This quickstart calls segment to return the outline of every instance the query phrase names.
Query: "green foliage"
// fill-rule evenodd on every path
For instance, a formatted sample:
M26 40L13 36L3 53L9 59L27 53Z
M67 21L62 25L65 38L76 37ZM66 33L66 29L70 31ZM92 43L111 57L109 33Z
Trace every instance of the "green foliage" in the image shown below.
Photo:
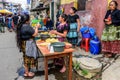
M84 76L88 75L89 72L87 70L83 69L82 70L82 75L84 75Z

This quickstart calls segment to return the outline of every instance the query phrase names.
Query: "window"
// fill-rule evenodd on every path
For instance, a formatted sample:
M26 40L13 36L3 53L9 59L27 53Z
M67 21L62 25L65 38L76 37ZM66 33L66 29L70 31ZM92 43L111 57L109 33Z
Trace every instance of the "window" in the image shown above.
M86 8L86 1L88 0L78 0L78 10L85 10Z

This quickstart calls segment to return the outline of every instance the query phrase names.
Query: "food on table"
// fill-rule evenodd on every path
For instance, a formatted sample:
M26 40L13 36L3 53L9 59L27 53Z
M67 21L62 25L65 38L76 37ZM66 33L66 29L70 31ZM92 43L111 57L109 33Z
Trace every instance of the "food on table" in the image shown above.
M42 32L39 34L43 34L48 35L50 33L46 32Z
M39 34L50 35L51 39L53 37L57 37L56 36L55 34L52 34L48 32L42 32Z
M42 43L36 45L38 45L46 47L51 43L44 42Z
M31 19L32 27L35 27L37 23L38 24L40 21L41 20L33 19L32 21Z
M49 33L50 37L56 37L56 35L54 34Z
M56 37L56 35L54 34L49 34L51 38L52 37Z
M55 42L59 42L58 39L50 38L46 40L46 42L51 43Z

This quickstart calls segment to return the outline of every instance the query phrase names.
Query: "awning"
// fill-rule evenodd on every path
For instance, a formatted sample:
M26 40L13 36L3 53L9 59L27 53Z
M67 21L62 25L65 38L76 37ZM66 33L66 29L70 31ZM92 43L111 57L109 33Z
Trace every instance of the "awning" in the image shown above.
M3 14L14 14L8 10L4 9L2 9L1 11L0 9L0 13Z
M40 11L45 10L50 8L46 7L41 7L39 8L35 8L30 10L31 12L36 11Z

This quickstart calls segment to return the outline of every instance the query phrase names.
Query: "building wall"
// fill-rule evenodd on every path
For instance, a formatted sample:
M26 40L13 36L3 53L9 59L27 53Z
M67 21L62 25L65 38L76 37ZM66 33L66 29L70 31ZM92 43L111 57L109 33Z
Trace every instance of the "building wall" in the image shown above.
M82 11L78 11L77 13L80 17L81 23L82 26L86 25L92 27L94 27L96 30L97 34L99 37L100 39L101 37L101 35L104 28L104 24L103 20L107 10L108 2L107 0L87 0L86 5L86 10ZM72 2L68 4L64 4L60 5L64 8L65 8L65 13L68 14L69 14L69 11L70 7L74 6L74 3ZM120 0L118 0L119 1L120 3Z
M117 1L119 5L118 7L120 10L120 0L115 0Z
M3 10L4 7L2 2L6 2L6 0L0 0L0 8L2 8Z

